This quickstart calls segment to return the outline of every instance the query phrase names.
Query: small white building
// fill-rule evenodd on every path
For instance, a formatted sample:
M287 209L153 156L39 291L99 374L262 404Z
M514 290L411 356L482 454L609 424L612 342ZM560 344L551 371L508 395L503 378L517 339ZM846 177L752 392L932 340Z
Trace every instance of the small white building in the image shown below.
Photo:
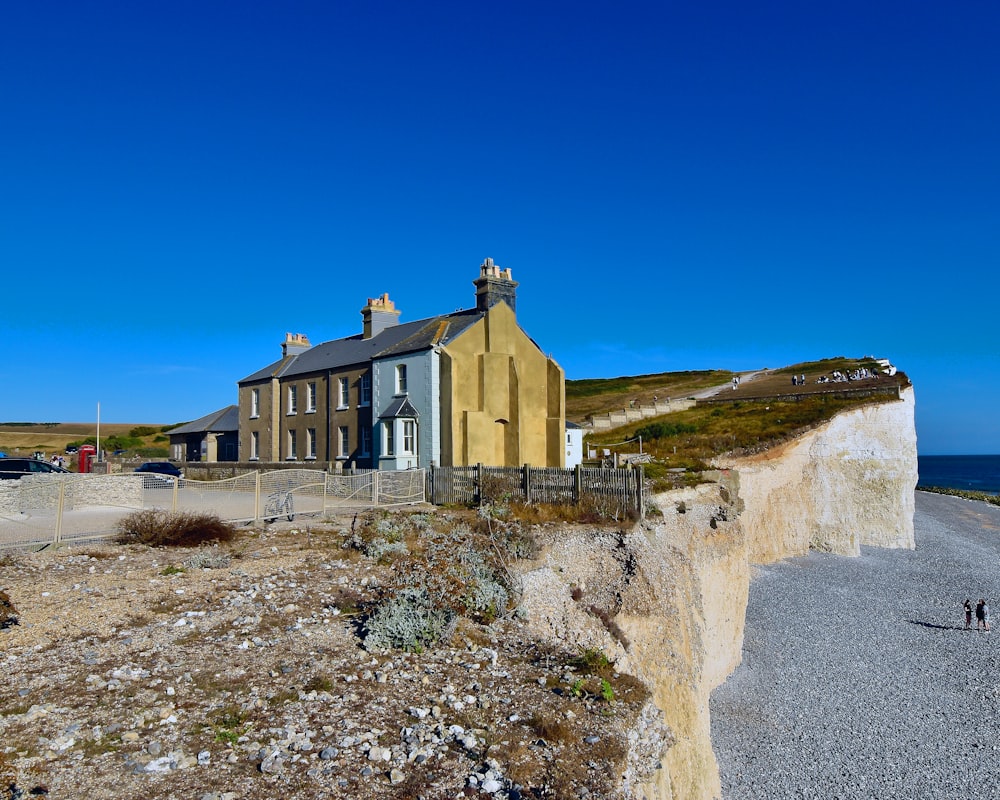
M583 459L583 439L584 431L578 424L568 421L565 424L565 467L570 470L581 464Z

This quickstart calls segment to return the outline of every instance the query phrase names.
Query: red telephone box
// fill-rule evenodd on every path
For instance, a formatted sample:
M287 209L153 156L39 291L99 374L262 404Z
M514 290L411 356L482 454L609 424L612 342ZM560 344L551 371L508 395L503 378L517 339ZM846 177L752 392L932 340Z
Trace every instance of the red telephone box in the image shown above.
M96 457L96 447L93 445L80 445L78 453L78 473L88 473L92 472L92 464Z

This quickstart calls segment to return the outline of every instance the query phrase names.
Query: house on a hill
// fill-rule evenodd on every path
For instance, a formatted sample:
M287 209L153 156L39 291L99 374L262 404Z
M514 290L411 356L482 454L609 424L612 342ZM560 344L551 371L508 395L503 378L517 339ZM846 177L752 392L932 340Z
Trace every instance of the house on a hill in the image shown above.
M565 380L563 371L518 325L515 314L517 281L487 258L476 281L476 307L411 322L400 322L401 313L387 294L369 300L361 312L363 322L361 334L313 345L303 334L286 334L281 358L238 382L240 460L334 462L341 467L400 469L437 465L564 466Z

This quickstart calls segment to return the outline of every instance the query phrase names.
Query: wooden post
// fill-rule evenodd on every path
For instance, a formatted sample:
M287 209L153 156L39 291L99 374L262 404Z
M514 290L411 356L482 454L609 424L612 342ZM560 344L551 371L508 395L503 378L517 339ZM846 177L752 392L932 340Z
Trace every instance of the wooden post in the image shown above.
M574 503L579 504L582 494L582 472L581 465L577 464L574 468Z
M529 504L532 502L532 490L530 476L530 465L526 463L522 468L522 484L525 502Z
M473 502L477 505L482 504L482 491L483 465L480 461L476 466L475 477L475 481Z

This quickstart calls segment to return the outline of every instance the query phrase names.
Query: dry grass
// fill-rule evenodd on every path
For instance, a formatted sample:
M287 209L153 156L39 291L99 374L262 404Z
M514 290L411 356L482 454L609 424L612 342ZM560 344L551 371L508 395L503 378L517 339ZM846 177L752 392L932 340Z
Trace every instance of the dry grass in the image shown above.
M230 541L238 533L234 527L213 514L189 512L172 512L160 510L142 510L130 514L118 522L115 541L120 544L143 544L155 547L196 547L205 543Z

